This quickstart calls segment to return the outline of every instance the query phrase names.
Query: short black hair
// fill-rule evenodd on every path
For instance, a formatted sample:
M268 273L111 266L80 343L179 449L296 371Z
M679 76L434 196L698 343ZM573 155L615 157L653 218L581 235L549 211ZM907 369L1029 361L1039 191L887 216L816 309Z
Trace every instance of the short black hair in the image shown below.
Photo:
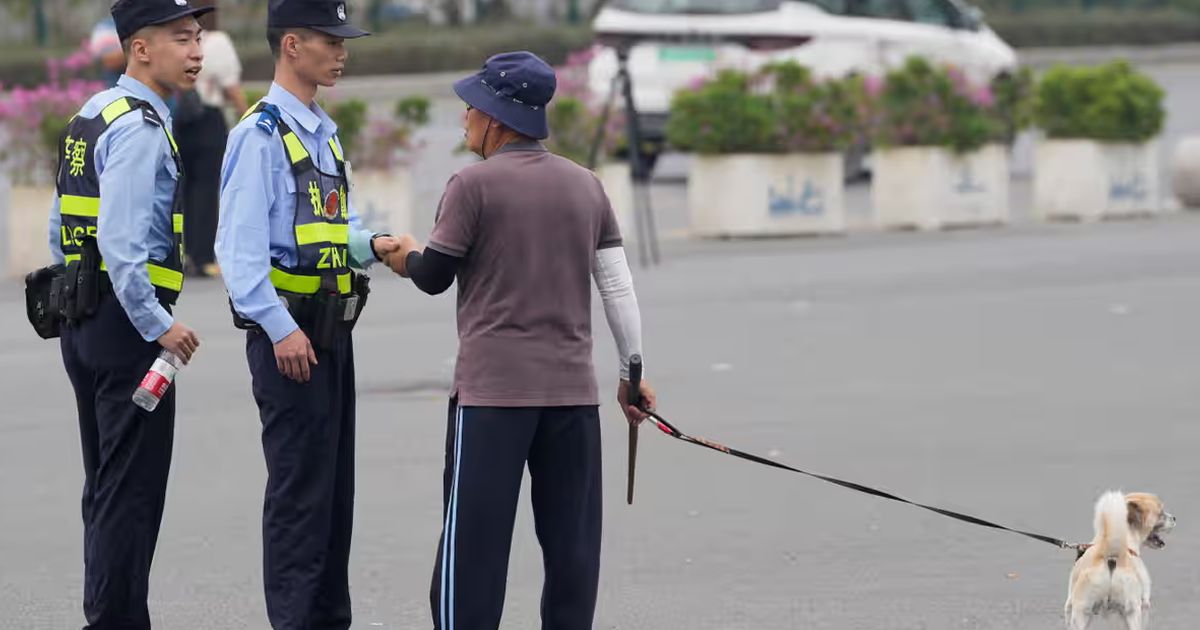
M145 26L120 41L123 52L127 59L130 55L132 42L134 39L141 38L145 39L149 34L148 29L153 28L150 26Z
M301 28L287 27L269 27L267 31L267 38L270 49L274 58L277 60L281 57L282 40L286 34L292 33L302 38L307 37L307 31Z

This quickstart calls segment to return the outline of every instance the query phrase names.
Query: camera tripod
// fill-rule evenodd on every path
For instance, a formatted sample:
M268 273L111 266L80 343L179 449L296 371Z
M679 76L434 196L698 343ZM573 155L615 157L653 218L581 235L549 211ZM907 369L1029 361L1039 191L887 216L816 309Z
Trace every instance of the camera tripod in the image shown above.
M657 232L650 195L651 165L642 153L641 130L633 97L632 82L628 69L629 45L615 46L618 60L618 70L612 80L606 104L602 111L601 116L589 154L588 164L590 168L595 168L600 148L605 139L608 122L618 94L623 96L627 119L626 127L629 157L634 195L634 206L633 210L641 267L659 264L660 260Z

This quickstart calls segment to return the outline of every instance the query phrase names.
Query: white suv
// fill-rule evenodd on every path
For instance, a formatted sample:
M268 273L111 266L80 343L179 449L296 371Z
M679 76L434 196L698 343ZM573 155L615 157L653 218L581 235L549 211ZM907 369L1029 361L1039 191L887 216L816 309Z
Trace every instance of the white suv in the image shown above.
M616 47L627 50L635 102L647 140L660 141L673 93L722 68L752 70L772 61L795 60L811 68L819 76L841 76L851 72L879 75L914 55L960 67L970 78L981 81L1016 67L1016 53L982 22L980 11L955 0L813 0L809 2L790 0L609 0L592 25L601 49L589 66L589 86L595 94L606 97L617 68Z

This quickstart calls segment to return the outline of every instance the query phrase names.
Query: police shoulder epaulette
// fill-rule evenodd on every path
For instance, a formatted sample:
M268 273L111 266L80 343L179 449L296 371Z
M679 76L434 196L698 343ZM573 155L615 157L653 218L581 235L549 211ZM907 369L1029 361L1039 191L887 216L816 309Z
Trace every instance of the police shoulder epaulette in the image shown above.
M276 130L278 125L279 111L276 105L270 104L264 104L263 108L259 115L256 125L259 129L268 134L273 135Z
M147 106L145 107L139 107L143 116L144 121L158 127L163 127L163 123L161 119L152 107Z

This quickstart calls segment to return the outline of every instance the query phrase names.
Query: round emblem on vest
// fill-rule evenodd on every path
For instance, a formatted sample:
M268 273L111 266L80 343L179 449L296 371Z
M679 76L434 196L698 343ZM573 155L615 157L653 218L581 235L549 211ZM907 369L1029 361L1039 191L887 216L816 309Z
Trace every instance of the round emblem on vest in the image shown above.
M344 4L339 4L337 8L337 15L340 21L346 21L346 9Z
M337 217L340 212L340 197L337 190L332 191L326 196L324 204L324 214L325 218L331 220Z

